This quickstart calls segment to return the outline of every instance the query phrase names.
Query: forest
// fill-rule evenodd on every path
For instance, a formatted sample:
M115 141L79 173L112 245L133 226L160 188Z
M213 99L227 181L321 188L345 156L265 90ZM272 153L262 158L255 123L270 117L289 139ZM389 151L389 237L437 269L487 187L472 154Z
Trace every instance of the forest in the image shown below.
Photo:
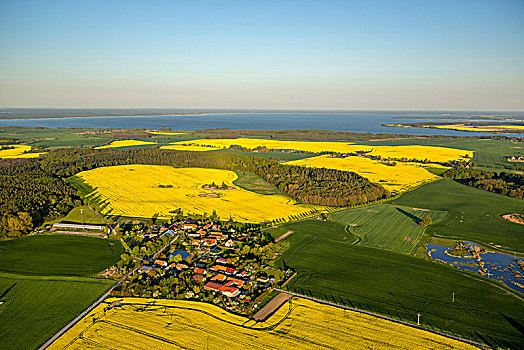
M524 176L520 174L501 172L500 173L487 171L475 168L461 166L450 169L443 173L443 178L451 179L463 184L480 189L491 192L515 198L522 199L524 198Z

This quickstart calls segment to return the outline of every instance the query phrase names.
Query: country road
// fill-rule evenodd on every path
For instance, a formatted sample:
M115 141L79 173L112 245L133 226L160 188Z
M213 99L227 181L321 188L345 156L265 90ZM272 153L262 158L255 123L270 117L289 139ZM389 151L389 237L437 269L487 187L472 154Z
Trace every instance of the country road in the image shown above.
M470 340L451 335L433 330L417 325L407 322L402 321L382 315L367 311L346 306L307 296L280 289L274 288L273 290L288 294L297 297L306 299L317 302L323 304L332 306L348 310L366 314L372 316L400 324L439 335L449 338L467 343L484 348L488 348L492 349L492 347L488 345Z
M41 350L45 349L51 345L55 341L76 324L80 320L96 307L106 298L107 298L112 291L121 284L130 276L140 268L137 267L126 275L103 295L92 304L69 323L39 348ZM178 235L172 240L164 246L153 255L153 259L157 257L164 250L178 239L180 235Z

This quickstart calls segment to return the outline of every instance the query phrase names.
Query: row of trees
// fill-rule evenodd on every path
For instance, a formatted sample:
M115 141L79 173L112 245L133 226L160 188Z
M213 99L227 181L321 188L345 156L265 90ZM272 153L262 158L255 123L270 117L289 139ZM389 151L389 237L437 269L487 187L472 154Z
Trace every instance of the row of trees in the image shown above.
M491 172L475 168L465 167L456 167L451 169L450 169L443 174L443 177L454 180L472 187L478 188L487 191L515 198L524 199L524 176L519 174L502 172L501 173Z

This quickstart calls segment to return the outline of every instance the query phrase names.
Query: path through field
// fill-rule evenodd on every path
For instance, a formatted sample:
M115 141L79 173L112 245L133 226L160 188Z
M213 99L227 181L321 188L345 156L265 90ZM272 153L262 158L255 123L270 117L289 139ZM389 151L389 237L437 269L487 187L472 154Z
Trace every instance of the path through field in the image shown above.
M286 238L295 231L288 231L282 235L275 240L275 243L277 243L282 240Z
M265 306L254 315L254 320L258 322L263 322L272 315L284 304L294 296L287 293L281 293L275 297Z

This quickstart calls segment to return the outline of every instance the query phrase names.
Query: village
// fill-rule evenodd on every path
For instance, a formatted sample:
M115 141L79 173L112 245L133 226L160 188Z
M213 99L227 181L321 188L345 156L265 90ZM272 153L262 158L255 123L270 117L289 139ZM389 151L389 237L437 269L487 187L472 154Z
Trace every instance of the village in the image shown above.
M128 252L123 255L120 263L106 271L104 277L110 276L109 272L119 272L114 277L122 276L122 271L134 271L125 282L111 293L116 296L132 296L198 300L213 303L238 314L249 314L255 312L269 295L273 287L281 285L294 273L290 270L282 271L271 267L270 263L278 254L280 248L273 244L273 238L259 230L258 225L245 225L237 228L230 222L223 224L216 220L181 218L169 224L147 226L141 223L125 229L121 239Z

